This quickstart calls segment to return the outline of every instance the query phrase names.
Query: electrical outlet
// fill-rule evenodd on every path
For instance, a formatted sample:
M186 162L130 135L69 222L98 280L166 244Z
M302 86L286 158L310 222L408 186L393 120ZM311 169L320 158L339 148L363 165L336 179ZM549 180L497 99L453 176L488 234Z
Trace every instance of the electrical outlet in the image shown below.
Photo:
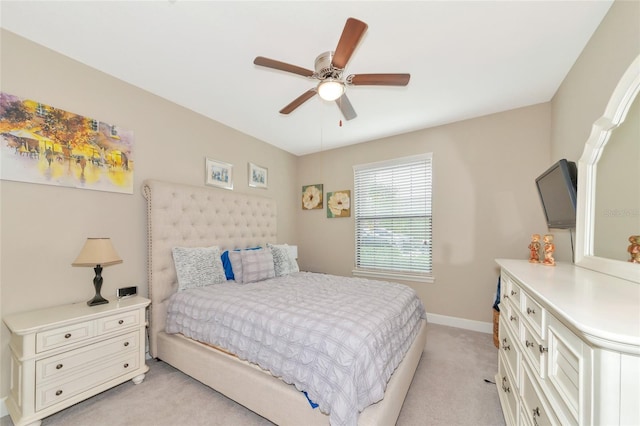
M117 289L117 296L118 298L122 298L136 295L137 293L137 286L132 286L130 287L125 287Z

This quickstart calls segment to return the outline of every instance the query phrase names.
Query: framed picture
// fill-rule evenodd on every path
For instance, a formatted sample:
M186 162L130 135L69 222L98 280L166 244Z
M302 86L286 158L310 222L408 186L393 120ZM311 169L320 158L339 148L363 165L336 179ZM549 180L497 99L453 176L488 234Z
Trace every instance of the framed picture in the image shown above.
M342 191L327 192L327 218L350 217L350 190L340 190Z
M231 164L218 161L206 157L205 170L206 177L205 182L206 184L232 190L233 188L233 165Z
M268 185L268 169L257 165L253 163L249 162L248 165L248 181L250 187L263 188L267 189Z
M319 209L323 209L323 184L316 184L312 185L307 185L302 187L302 206L303 210Z

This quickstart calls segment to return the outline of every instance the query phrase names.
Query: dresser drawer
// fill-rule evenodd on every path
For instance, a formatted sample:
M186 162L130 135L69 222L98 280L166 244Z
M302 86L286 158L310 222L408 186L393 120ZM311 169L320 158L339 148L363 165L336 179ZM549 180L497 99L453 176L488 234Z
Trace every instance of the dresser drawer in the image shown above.
M522 343L523 356L527 358L534 369L536 374L541 378L545 378L545 371L547 355L547 351L545 347L537 334L533 332L529 326L524 325L522 329L521 345Z
M95 323L92 321L86 321L37 333L36 336L36 352L42 352L85 340L89 339L95 335Z
M140 324L140 310L135 310L114 315L98 319L97 334L100 335L133 326L136 326Z
M507 360L500 352L498 357L499 361L497 381L499 396L507 425L514 425L518 424L518 418L517 418L519 410L517 397L518 393L517 383L512 377L506 366Z
M522 293L522 313L525 320L529 323L536 334L543 339L545 338L546 316L546 312L539 303L532 298L524 291Z
M499 327L499 352L503 355L511 374L515 379L515 383L518 383L518 379L519 363L520 357L517 340L511 333L506 325L501 320Z
M514 306L512 303L508 302L500 305L502 313L500 320L501 325L503 322L515 338L519 337L520 331L521 313L518 306Z
M78 374L61 378L45 385L36 386L36 410L41 410L47 407L65 400L104 383L138 369L140 354L137 352L130 352L109 359L109 363L96 365L82 371Z
M503 288L503 300L507 299L511 301L515 306L520 306L520 302L521 290L514 280L507 274L503 273L501 276L501 285Z
M139 344L139 332L137 331L120 336L86 347L81 348L41 360L36 362L36 383L38 385L44 381L74 374L80 370L88 368L97 363L101 364L117 355L130 351L137 351Z
M523 369L522 374L523 378L522 385L523 419L527 424L540 426L551 425L558 425L560 424L551 408L549 403L546 399L534 384L535 379L531 375L532 373L523 365Z

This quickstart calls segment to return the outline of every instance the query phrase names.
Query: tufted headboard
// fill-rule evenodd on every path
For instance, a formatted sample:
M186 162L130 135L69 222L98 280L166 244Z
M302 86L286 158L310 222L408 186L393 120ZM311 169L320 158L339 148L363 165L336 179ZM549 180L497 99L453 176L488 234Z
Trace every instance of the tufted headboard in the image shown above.
M263 246L267 243L275 243L277 239L277 211L275 201L264 197L242 194L220 189L202 187L151 180L145 180L143 184L143 194L147 201L148 259L148 290L151 301L149 331L150 354L155 357L157 352L156 334L164 331L169 297L178 289L177 277L172 256L172 247L206 247L215 245L224 250L259 246Z

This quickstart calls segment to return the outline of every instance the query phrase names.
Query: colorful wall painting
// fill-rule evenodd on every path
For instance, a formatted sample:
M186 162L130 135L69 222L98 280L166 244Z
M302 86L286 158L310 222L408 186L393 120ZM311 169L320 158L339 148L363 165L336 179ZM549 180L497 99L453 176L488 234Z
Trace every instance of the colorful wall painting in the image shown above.
M133 132L97 120L72 113L31 100L0 92L0 179L40 184L52 185L132 194L134 165L133 148L134 142Z

